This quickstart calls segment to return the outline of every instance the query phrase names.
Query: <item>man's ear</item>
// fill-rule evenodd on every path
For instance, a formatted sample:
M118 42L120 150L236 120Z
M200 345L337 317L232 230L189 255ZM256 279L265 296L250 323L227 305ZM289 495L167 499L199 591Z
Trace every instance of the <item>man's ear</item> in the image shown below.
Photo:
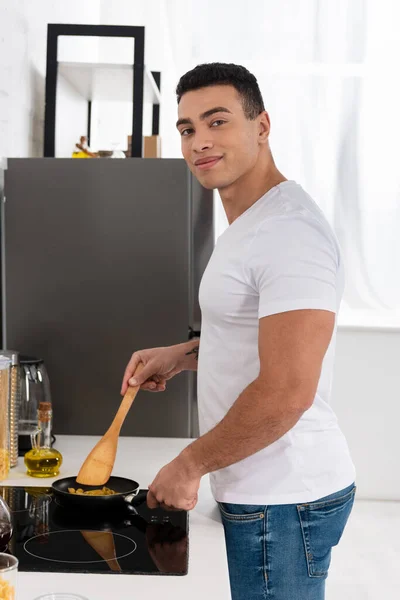
M263 111L259 116L258 118L259 122L259 142L260 144L264 144L268 142L268 140L270 132L270 128L271 128L269 116L267 112Z

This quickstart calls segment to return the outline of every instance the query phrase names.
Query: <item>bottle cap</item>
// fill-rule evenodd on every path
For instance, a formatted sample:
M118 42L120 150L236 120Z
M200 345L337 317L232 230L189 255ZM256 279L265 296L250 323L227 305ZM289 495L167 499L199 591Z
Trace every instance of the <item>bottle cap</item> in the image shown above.
M4 356L10 359L11 363L11 366L18 366L19 364L19 354L17 351L11 350L6 350L2 349L0 352L1 352L1 356Z
M52 406L51 402L40 402L39 405L39 410L41 411L45 411L52 410Z

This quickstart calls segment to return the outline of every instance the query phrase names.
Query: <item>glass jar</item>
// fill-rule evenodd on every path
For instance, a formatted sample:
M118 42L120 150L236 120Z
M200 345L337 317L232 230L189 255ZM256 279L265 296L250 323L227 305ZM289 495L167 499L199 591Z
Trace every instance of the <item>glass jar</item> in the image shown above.
M1 349L0 355L10 359L11 363L10 370L10 378L9 399L8 406L9 410L10 444L10 468L17 466L18 462L18 436L19 414L19 410L21 402L20 385L21 382L19 360L19 355L17 351Z
M5 499L0 495L0 552L4 552L7 550L13 531L10 509Z
M15 600L16 598L17 575L18 571L18 560L15 556L8 554L0 553L0 598L6 600Z
M8 477L10 466L10 439L9 416L9 402L11 363L10 358L0 354L0 481L5 479Z
M20 456L24 456L27 451L31 449L31 436L38 428L38 411L40 402L51 402L50 383L46 368L43 359L24 355L20 355L19 359L20 365L20 375L21 383L18 430L18 444Z

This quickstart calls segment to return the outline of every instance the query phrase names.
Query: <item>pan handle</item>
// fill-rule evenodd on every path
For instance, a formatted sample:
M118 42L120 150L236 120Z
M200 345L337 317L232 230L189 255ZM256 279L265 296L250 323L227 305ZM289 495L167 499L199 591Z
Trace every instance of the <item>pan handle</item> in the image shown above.
M126 503L129 510L138 516L139 515L135 507L140 505L144 503L147 499L147 490L138 491L135 492L128 495L124 496L124 500Z

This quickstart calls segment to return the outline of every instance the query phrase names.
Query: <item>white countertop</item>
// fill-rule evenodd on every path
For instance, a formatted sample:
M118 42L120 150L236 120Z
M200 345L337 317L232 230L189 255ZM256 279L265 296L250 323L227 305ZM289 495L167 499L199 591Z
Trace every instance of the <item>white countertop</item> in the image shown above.
M190 512L189 529L189 571L187 576L158 576L111 574L92 575L84 574L49 573L19 573L17 600L32 600L42 594L53 592L68 592L82 595L91 600L112 600L144 598L170 600L192 600L210 598L221 600L230 600L228 571L223 531L218 508L212 497L207 476L201 482L198 506ZM155 438L136 438L120 437L118 452L113 474L137 480L142 488L147 488L160 468L173 459L191 441L187 439ZM87 436L58 436L55 446L63 455L64 460L59 477L64 477L76 475L82 462L99 438ZM19 465L11 470L9 477L1 485L34 486L48 486L54 479L37 479L26 476L23 458L19 458Z

